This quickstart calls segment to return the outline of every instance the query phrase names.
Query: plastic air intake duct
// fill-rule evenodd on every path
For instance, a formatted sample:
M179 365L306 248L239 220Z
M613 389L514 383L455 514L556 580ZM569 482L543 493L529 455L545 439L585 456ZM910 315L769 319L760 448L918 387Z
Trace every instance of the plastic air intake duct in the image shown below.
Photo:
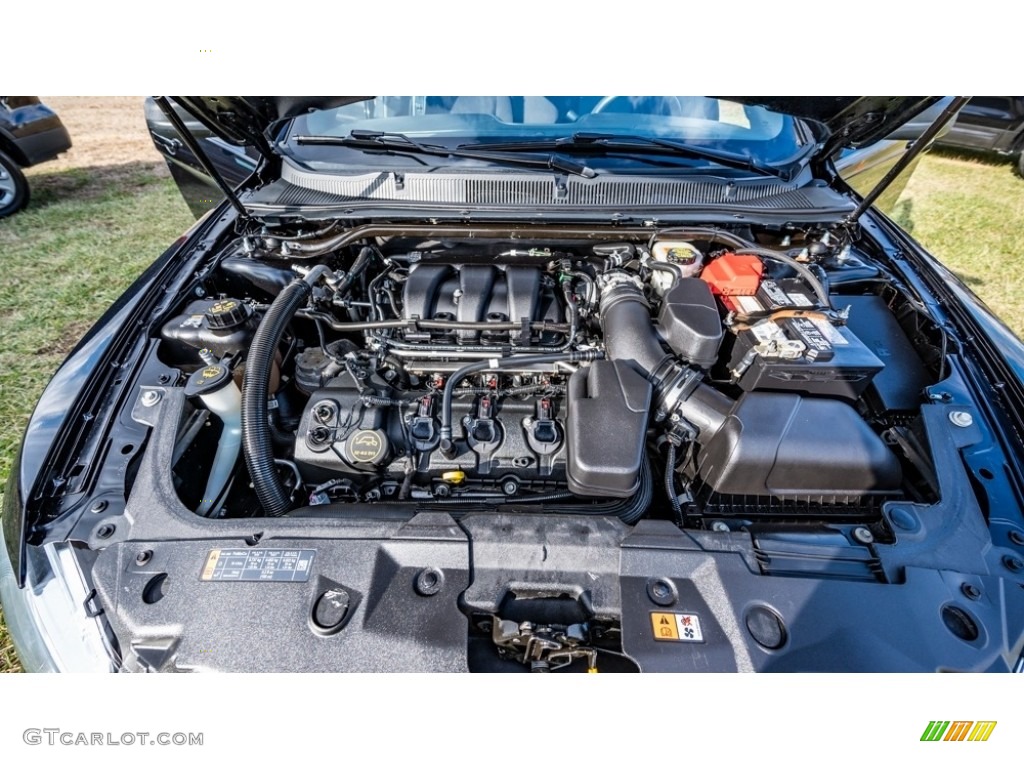
M901 470L896 457L853 408L842 401L775 392L747 392L737 402L702 382L703 373L683 366L663 346L639 282L626 272L605 276L601 297L601 321L607 360L576 372L569 383L567 434L569 486L574 493L628 496L638 484L639 457L645 449L646 427L652 404L659 418L676 414L696 430L696 440L703 448L699 463L701 478L718 493L785 498L820 496L832 499L895 491L901 486ZM641 420L636 415L647 391L648 414Z

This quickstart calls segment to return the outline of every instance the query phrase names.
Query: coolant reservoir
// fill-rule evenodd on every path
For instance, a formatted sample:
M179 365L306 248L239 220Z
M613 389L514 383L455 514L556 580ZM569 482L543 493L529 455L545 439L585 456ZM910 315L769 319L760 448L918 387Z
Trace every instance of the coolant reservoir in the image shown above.
M654 260L674 264L683 278L696 276L700 273L703 259L703 253L689 242L681 241L659 241L654 244L651 252ZM662 296L671 287L674 280L673 276L668 272L658 270L651 277L651 284L657 294Z

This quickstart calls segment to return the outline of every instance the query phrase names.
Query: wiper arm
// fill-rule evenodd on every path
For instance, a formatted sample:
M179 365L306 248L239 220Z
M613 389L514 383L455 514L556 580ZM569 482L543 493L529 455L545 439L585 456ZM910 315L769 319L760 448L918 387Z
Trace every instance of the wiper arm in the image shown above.
M682 156L710 161L720 165L777 177L789 181L795 173L790 168L765 165L747 156L725 151L694 146L680 141L635 135L578 132L570 136L549 140L531 140L507 143L461 145L458 149L486 148L492 151L510 152L519 151L524 152L556 150L566 152L618 151L636 153L651 153Z
M458 147L451 149L439 145L419 143L403 133L360 130L352 130L347 137L321 136L295 136L292 140L301 145L341 146L368 151L382 151L395 154L425 155L449 158L453 157L474 159L503 164L542 168L592 179L597 175L594 170L583 164L551 152L552 146L538 151L548 154L546 157L526 157L515 154L522 150L515 149L512 154L484 145L479 145L481 149Z

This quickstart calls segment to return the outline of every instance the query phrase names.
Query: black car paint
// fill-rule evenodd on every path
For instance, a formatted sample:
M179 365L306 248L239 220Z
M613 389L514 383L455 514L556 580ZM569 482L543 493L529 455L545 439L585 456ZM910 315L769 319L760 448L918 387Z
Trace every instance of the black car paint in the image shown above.
M956 124L948 134L938 141L945 146L995 152L1002 154L1017 154L1024 148L1024 96L974 96L961 111Z
M60 120L51 109L41 103L37 97L25 97L3 96L0 100L0 217L9 216L23 209L30 202L31 190L23 169L52 159L71 147L69 135Z
M177 130L151 97L146 97L144 110L147 126L156 148L163 156L183 198L194 216L198 218L214 208L224 198L223 194L185 143ZM219 175L233 188L240 186L256 170L259 154L252 145L236 145L214 135L210 130L180 107L174 106L175 112L184 122L189 131L201 142L203 150Z
M59 117L36 97L8 97L0 97L0 149L8 153L23 167L30 167L54 158L71 148L71 140Z

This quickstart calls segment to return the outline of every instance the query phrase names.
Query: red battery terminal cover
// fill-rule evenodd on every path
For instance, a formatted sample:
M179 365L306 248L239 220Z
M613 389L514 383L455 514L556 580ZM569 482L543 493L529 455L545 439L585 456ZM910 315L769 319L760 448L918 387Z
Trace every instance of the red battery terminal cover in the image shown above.
M739 255L731 253L725 253L703 268L701 279L708 283L713 293L720 296L752 296L756 294L762 278L763 265L759 257L751 255Z

